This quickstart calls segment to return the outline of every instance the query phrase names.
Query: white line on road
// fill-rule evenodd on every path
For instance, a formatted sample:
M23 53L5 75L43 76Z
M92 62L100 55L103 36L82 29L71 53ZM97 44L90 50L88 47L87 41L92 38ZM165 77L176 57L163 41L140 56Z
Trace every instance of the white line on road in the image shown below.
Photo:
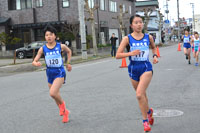
M105 60L92 63L88 64L86 64L75 66L72 68L74 69L83 67L95 65L107 62L110 62L111 60L110 58L109 60Z
M71 67L74 69L75 69L83 67L95 65L103 63L109 62L113 59L106 59L108 60L104 60L96 62L96 61L92 63L86 62L88 64L77 64L76 66L76 64ZM9 68L14 66L12 65L7 65L9 66L4 66L0 67L1 68ZM21 65L30 65L33 63L27 63L25 64L18 64ZM44 69L46 68L42 68L42 70Z
M19 65L31 65L33 63L26 63L24 64L19 64L13 65L1 66L0 68L7 68Z

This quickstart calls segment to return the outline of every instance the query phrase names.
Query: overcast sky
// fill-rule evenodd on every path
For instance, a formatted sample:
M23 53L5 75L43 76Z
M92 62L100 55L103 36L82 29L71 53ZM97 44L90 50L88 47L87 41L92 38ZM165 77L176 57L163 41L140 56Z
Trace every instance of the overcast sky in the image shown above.
M193 14L192 13L192 7L190 3L194 3L194 13L196 14L200 14L200 0L179 0L179 5L180 9L179 10L181 19L183 17L188 18L192 18ZM171 17L171 21L172 19L177 20L177 0L170 0L168 1L169 9L169 20ZM162 11L164 14L164 10L166 9L166 0L158 0L159 2L159 7Z
M184 17L187 18L192 18L193 14L192 16L192 5L191 7L190 3L194 3L194 10L195 14L200 14L200 0L179 0L179 6L180 18ZM168 1L169 9L168 7L169 11L168 18L173 21L174 19L176 22L177 18L177 0L170 0ZM164 13L164 10L166 10L166 0L158 0L159 2L159 7L161 10L164 16L168 16ZM145 0L136 0L139 1L147 1Z

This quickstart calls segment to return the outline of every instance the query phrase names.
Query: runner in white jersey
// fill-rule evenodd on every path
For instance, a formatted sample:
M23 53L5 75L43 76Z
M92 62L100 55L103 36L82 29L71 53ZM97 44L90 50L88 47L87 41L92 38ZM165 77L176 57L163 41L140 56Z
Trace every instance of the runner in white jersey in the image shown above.
M194 43L192 41L192 50L193 56L195 59L195 54L194 47ZM191 37L193 40L195 36L194 37L194 33Z
M198 61L199 51L199 46L200 48L199 44L200 46L200 41L199 37L198 32L194 32L194 39L193 37L192 42L194 45L194 56L196 60L195 66L198 66Z

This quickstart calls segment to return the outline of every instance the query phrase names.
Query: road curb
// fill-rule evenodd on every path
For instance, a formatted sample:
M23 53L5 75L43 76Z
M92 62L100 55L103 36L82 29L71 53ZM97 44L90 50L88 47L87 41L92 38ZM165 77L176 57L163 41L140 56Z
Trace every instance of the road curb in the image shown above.
M42 71L46 69L46 66L45 65L41 67L38 67L32 66L32 63L20 63L22 64L11 65L1 66L0 69L0 73L14 73L25 72L38 71ZM110 57L110 55L106 54L105 55L93 56L94 55L88 56L88 59L86 60L84 60L80 57L76 57L73 59L72 57L71 62L72 66L73 64L77 64L87 62L101 59ZM41 61L42 64L45 64L45 61Z

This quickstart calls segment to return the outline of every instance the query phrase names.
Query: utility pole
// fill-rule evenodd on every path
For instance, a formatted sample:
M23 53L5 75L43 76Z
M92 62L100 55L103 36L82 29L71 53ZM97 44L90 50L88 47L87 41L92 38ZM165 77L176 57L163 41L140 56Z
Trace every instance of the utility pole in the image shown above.
M79 17L80 25L80 29L81 43L82 58L83 59L87 59L87 55L86 40L85 24L84 9L84 5L85 1L83 0L78 0Z
M180 28L179 15L179 0L177 0L177 10L178 22L177 20L178 24L178 36L177 39L178 37L178 42L180 42Z
M97 10L97 19L98 23L97 21L98 25L98 41L97 41L99 45L100 43L100 25L99 12L99 7ZM100 8L100 1L98 0L97 3L97 4Z
M167 15L167 21L168 19L168 12L169 14L168 5L168 0L166 0L166 8L165 12Z
M169 38L169 32L170 24L168 16L169 12L168 5L169 7L168 2L170 0L166 0L166 8L165 12L167 15L167 20L166 18L164 26L165 28L165 42L168 42Z
M193 12L192 10L193 14L193 33L195 30L195 22L194 9L194 3L190 3L191 6L192 4L192 8Z

